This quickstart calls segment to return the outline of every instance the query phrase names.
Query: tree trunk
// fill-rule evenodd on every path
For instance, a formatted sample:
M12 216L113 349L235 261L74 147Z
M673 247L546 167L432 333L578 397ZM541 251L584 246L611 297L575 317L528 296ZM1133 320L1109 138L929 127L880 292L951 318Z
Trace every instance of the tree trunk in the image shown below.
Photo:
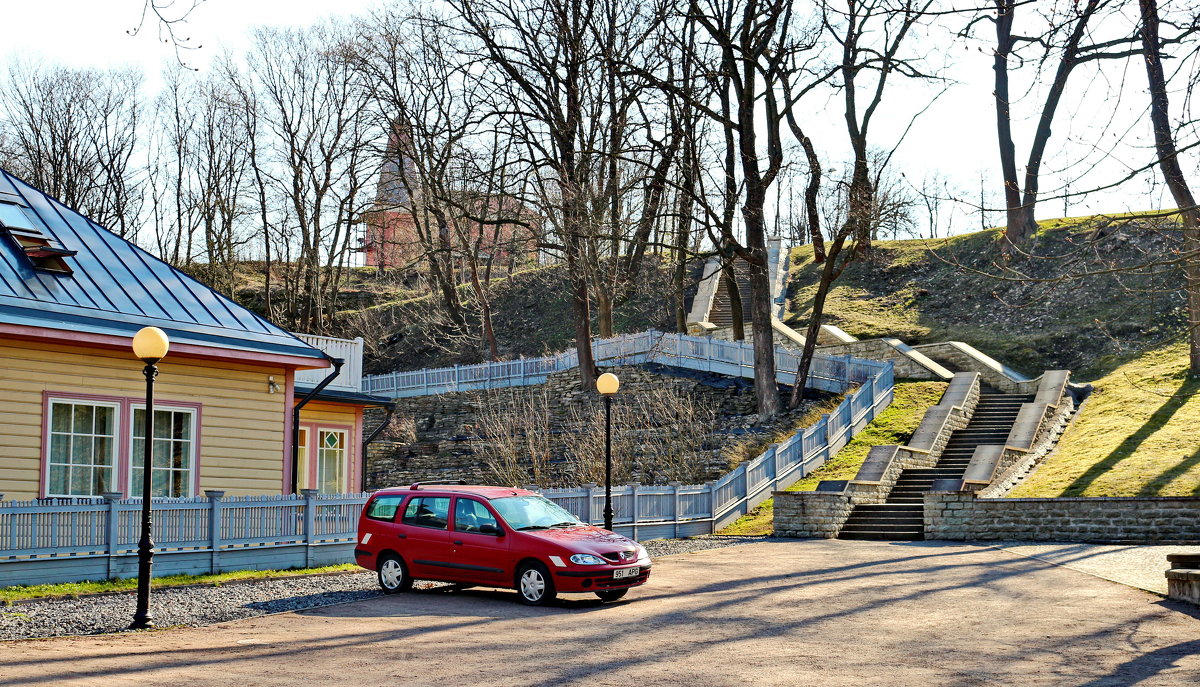
M1022 206L1016 161L1015 144L1012 135L1008 64L1008 58L1011 53L1013 43L1011 33L1015 10L1016 0L995 0L997 15L995 23L997 39L994 57L994 90L998 137L1006 210L1005 253L1009 255L1011 250L1031 236L1036 229L1036 221L1031 228L1027 220L1032 213L1026 213Z
M595 363L592 353L591 344L592 340L587 282L586 278L576 277L573 281L572 301L576 340L576 347L581 385L581 389L589 391L594 389L597 372Z
M789 408L797 408L805 396L805 383L809 375L822 322L826 300L833 283L840 274L841 270L835 271L835 266L845 241L845 234L841 233L835 238L830 248L823 266L820 279L813 303L804 343L797 371L796 382L793 387L789 402Z
M749 262L753 342L755 365L755 385L758 398L758 409L761 420L777 416L782 410L775 370L775 352L771 312L770 283L767 268L767 251L762 247L751 248L751 258Z
M819 196L822 173L822 169L814 147L810 138L802 135L800 142L804 150L810 169L809 181L806 187L805 196L805 203L809 237L813 245L814 259L814 264L822 264L826 259L827 255L820 224Z
M1065 46L1039 118L1029 156L1026 165L1021 203L1013 219L1011 205L1009 211L1010 223L1005 236L1011 246L1018 246L1033 236L1038 229L1035 213L1039 190L1040 169L1044 159L1045 151L1052 133L1052 122L1072 71L1079 63L1079 45L1087 30L1089 19L1094 15L1102 0L1089 0L1079 9L1075 25Z
M1188 305L1189 363L1191 376L1200 376L1200 212L1181 168L1169 118L1169 101L1161 59L1157 0L1140 0L1142 19L1141 37L1150 93L1150 113L1159 165L1166 183L1179 209L1182 220L1185 287Z
M597 327L600 338L610 338L614 336L613 315L613 301L609 293L605 288L597 287L595 290L595 295L597 311Z

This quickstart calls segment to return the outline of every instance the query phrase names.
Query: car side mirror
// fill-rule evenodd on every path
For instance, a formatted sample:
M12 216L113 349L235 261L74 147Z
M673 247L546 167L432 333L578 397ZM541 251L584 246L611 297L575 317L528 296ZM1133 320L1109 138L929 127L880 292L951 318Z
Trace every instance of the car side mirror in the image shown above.
M496 525L492 524L482 524L479 528L479 533L497 536L503 536L504 533L502 529Z

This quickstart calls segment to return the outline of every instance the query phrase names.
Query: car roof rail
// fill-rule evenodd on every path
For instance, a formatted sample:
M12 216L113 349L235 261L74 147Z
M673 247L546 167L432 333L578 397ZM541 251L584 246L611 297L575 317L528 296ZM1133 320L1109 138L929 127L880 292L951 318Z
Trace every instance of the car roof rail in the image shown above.
M411 484L410 489L414 490L418 490L423 486L446 485L466 485L466 481L462 479L458 479L456 480L445 480L435 481L415 482Z

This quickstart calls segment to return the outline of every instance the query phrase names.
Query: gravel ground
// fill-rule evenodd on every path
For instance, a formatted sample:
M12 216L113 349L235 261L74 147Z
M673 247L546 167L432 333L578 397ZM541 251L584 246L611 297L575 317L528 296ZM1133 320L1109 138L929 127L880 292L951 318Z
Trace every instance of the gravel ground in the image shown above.
M170 588L154 591L152 599L152 612L157 626L202 626L232 620L361 600L382 595L373 572L304 577L227 584L217 587ZM133 593L35 601L0 608L0 640L7 640L117 632L127 628L134 610L135 597ZM764 537L720 537L705 536L688 539L656 540L644 543L653 558L761 541ZM418 587L442 586L435 583L418 583Z

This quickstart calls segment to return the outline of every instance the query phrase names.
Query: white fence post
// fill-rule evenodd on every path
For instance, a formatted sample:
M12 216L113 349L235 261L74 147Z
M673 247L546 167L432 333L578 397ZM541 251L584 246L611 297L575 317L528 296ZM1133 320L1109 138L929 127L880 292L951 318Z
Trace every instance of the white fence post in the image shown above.
M632 506L631 505L632 519L632 538L637 542L638 527L638 523L640 519L638 490L640 483L636 481L630 484L630 490Z
M593 514L593 499L595 490L597 486L595 483L586 483L582 486L585 492L584 506L583 510L584 520L587 524L592 524L594 519Z
M210 564L211 574L217 574L220 570L220 556L222 523L221 500L225 493L223 490L205 490L205 494L209 500L209 528L211 553Z
M709 516L708 521L710 530L709 534L715 534L715 527L717 503L716 498L716 485L714 481L707 481L703 484L705 485L709 505L708 512Z
M108 506L107 533L107 567L109 580L117 576L115 566L119 537L119 503L123 495L119 492L107 492L102 494Z
M681 507L680 502L680 490L682 483L678 481L672 481L667 484L672 488L672 511L673 533L673 538L679 538L679 531Z
M315 489L301 489L301 494L305 500L304 526L305 556L305 567L313 568L313 553L315 530L315 497L319 492Z

